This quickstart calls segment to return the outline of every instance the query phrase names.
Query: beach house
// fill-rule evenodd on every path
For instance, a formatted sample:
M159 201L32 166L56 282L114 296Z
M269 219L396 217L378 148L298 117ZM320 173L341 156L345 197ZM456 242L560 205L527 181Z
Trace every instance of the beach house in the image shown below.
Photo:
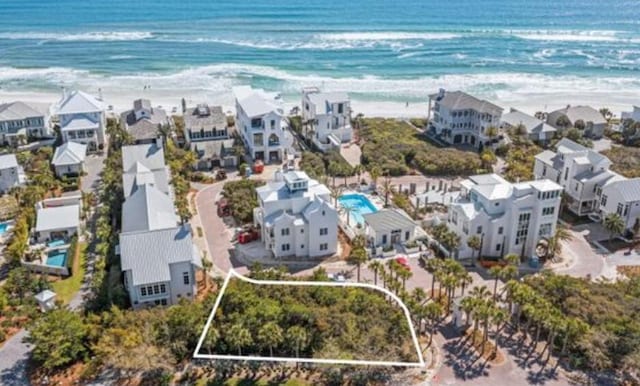
M63 240L67 241L79 232L81 208L82 203L80 195L66 196L58 198L46 199L36 204L36 224L33 230L33 244L48 243L58 240Z
M133 308L137 309L155 305L168 305L177 303L182 299L193 299L197 292L196 270L201 267L199 249L193 244L190 226L180 224L168 184L169 176L166 167L162 148L155 143L122 147L122 156L124 168L123 183L125 187L125 199L122 209L122 226L117 250L120 255L124 284Z
M475 97L461 91L447 91L441 88L438 93L429 96L428 129L433 134L446 143L457 145L468 145L480 149L491 145L498 140L496 132L487 131L490 127L499 128L503 109L492 103Z
M104 148L106 141L106 118L105 109L101 99L93 96L82 91L68 91L64 89L62 98L54 109L55 114L58 120L62 136L63 142L75 142L82 143L87 145L87 151L92 152Z
M371 213L363 214L364 224L364 232L369 246L373 248L388 247L409 243L421 234L419 225L405 212L399 209L384 209Z
M236 128L240 135L253 160L262 160L266 162L281 162L286 159L286 155L292 153L293 137L287 132L287 122L284 112L283 102L280 94L267 92L262 89L254 89L249 86L238 86L233 88L236 107Z
M317 257L334 255L337 251L338 213L331 201L329 188L315 180L309 178L307 174L301 171L291 171L285 172L277 171L274 180L256 189L260 206L254 209L254 225L260 228L262 240L266 247L276 258L287 257Z
M86 172L85 161L87 145L74 142L67 142L56 148L51 162L54 167L55 172L58 177L69 176L79 176Z
M545 122L539 119L512 108L508 113L502 115L501 119L500 128L507 131L511 131L515 135L523 135L532 141L546 146L553 138L557 131L557 129Z
M237 158L233 153L234 140L231 136L231 129L227 125L227 118L223 111L221 106L210 106L204 103L192 108L187 108L184 113L184 136L186 145L197 155L198 160L193 167L199 170L207 170L216 167L231 167L235 166L237 162Z
M610 170L611 162L608 158L592 150L563 137L555 146L555 151L546 150L536 155L534 163L534 175L536 179L549 179L559 184L564 188L567 198L567 208L576 215L583 216L598 210L599 206L598 194L600 189L608 183L625 178Z
M480 255L500 257L513 253L523 257L532 257L540 241L547 239L554 234L559 213L562 186L548 179L517 183L511 183L496 174L474 175L461 182L461 193L449 207L447 223L449 229L455 232L460 238L459 248L454 253L460 258L468 258L473 255L478 256L477 252L467 245L467 240L474 235L481 239Z
M21 139L51 137L53 134L51 120L51 105L44 103L27 102L17 101L15 102L0 104L0 142L4 144L15 145L19 143Z
M163 193L172 196L172 191L170 185L170 175L168 167L165 163L164 152L160 139L157 143L123 146L122 150L123 174L123 191L125 199L131 195L137 187L148 184L153 186Z
M19 165L15 154L4 154L0 156L0 195L7 193L11 188L22 185L26 180L23 168Z
M599 111L589 106L571 106L569 105L564 108L556 110L548 114L547 119L547 123L561 131L571 128L575 128L581 131L585 137L597 139L602 138L605 129L607 125L607 121Z
M155 143L160 134L160 127L167 127L171 125L171 121L164 110L158 107L152 107L150 100L146 99L136 99L133 104L133 109L125 111L120 115L120 122L124 130L128 132L135 140L135 144L144 144Z
M338 92L329 93L321 92L316 86L302 89L302 122L307 132L312 134L311 137L314 144L322 151L326 151L340 147L341 143L348 143L352 138L351 115L350 101L349 97L346 93Z
M625 226L625 230L632 230L636 222L640 220L640 178L626 179L616 180L606 184L598 190L598 202L599 212L602 219L606 218L607 215L614 213L618 215L623 219Z
M625 112L621 112L621 121L624 121L629 119L635 122L640 122L640 107L638 106L632 106L633 110Z

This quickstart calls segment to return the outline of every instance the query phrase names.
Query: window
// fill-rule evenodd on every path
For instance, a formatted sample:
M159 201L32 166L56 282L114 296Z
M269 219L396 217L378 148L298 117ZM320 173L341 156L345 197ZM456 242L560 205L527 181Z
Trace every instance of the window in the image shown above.
M568 176L568 174L569 168L565 168L565 171L564 180L567 180Z
M579 184L577 183L576 182L574 190L577 192L579 189Z
M146 288L147 287L141 287L140 290L141 296L145 296L147 295Z
M480 234L482 233L482 226L478 226L477 228L477 232L475 233Z
M325 212L323 209L322 214L322 216L325 216Z
M410 237L410 233L411 232L407 231L405 233L405 241L408 241Z
M320 236L328 235L328 228L320 228Z
M623 215L623 216L627 216L629 211L629 204L626 204L624 208Z
M166 293L166 285L164 284L160 284L160 292L162 293Z
M555 207L545 207L544 209L543 207L542 214L544 216L553 215L555 211Z
M281 236L289 236L290 233L289 228L285 228L281 229Z
M300 232L302 235L304 232L304 228L302 228Z
M539 231L539 236L542 237L550 236L552 232L552 228L553 224L551 223L544 223L546 224L541 224Z
M496 245L496 252L499 252L501 249L501 245L500 243Z
M387 244L387 236L386 234L382 236L382 244Z
M457 225L457 220L458 216L457 212L453 211L451 217L451 222Z
M188 272L183 272L183 282L185 285L189 285L190 283L190 276Z
M344 107L342 103L338 104L338 112L339 114L343 114L344 110Z
M498 234L501 235L503 234L504 229L502 226L498 228Z
M601 204L602 206L606 206L607 204L607 195L602 195Z
M325 251L328 250L328 243L321 243L320 245L320 249L321 251Z
M525 241L528 234L529 225L531 214L529 213L520 213L519 217L516 234L515 244L517 245Z
M281 249L284 253L285 252L290 250L290 244L282 244Z
M617 214L621 216L623 211L623 205L622 203L618 203L616 213L617 211Z
M304 244L303 244L299 247L302 249L304 249Z
M156 285L153 286L153 293L155 294L159 294L160 292L159 287L160 286L156 284Z

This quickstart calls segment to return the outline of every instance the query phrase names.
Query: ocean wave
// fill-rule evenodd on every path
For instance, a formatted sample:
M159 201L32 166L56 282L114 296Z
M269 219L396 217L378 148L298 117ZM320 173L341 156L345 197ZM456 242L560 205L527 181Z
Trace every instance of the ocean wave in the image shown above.
M515 30L510 32L510 34L521 39L529 40L550 41L579 42L614 42L622 40L626 40L620 37L618 31L609 31L605 30L587 31L563 30Z
M60 41L68 42L75 41L83 41L87 42L94 41L133 41L150 39L154 37L153 32L139 31L94 31L90 32L70 33L25 32L0 33L0 39L11 40L37 40Z
M353 32L335 33L321 34L316 36L324 40L345 41L377 41L384 40L388 41L393 40L446 40L460 38L459 34L444 32L427 32L423 33L409 32L381 31L376 32Z

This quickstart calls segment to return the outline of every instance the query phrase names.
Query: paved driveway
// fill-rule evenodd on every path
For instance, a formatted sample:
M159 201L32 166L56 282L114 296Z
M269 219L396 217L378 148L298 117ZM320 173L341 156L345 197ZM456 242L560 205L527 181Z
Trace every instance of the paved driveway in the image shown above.
M26 373L26 365L28 361L31 346L22 342L23 338L27 335L27 331L23 329L7 341L0 348L0 385L7 386L26 386L30 385Z
M86 193L87 192L97 192L99 186L100 174L102 171L104 166L103 163L106 156L107 155L91 154L86 156L85 161L85 165L87 170L87 174L82 177L82 191Z

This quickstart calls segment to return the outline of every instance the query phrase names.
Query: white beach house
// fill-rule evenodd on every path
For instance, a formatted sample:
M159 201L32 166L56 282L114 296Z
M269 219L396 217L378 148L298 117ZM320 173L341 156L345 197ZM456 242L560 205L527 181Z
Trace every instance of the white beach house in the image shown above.
M287 129L287 122L284 113L283 101L280 94L267 92L262 89L254 89L249 86L239 86L233 88L236 105L236 127L242 138L250 154L252 159L268 162L280 162L285 159L287 154L291 154L292 138Z
M133 109L123 112L120 117L120 122L122 126L135 140L135 144L144 144L155 143L160 134L160 128L164 126L168 126L172 123L164 110L158 107L153 107L149 99L136 99L133 104Z
M497 138L490 138L487 134L487 128L492 127L499 128L503 109L495 104L477 98L461 91L451 92L441 88L438 93L429 96L428 128L442 140L450 144L470 145L476 148L482 148L490 145Z
M4 154L0 156L0 195L7 193L11 188L19 186L25 183L26 179L23 168L19 165L15 154Z
M535 156L534 175L536 179L551 179L562 186L570 199L567 208L579 216L587 215L599 209L598 189L602 189L607 183L623 179L620 175L610 170L611 162L608 158L594 151L563 137L555 146L556 151L546 150Z
M542 145L547 145L553 138L557 131L557 129L545 122L539 119L512 108L509 113L502 115L500 127L505 130L514 130L523 129L525 134L529 139Z
M562 190L562 186L550 180L539 180L512 184L496 174L471 176L461 183L462 188L460 196L450 205L447 226L460 237L460 245L457 258L470 258L474 252L467 244L467 240L475 234L482 240L481 256L502 256L513 253L525 258L532 256L539 242L554 234L558 217Z
M67 196L63 197L48 199L41 201L36 204L36 224L33 233L33 238L35 243L47 243L56 240L68 240L79 232L80 224L80 214L82 202L80 196Z
M214 167L231 167L236 165L237 158L233 153L234 140L231 136L231 130L227 125L227 118L223 111L221 106L210 106L206 104L200 104L195 107L186 109L183 116L184 120L184 134L185 142L189 147L197 156L198 160L194 168L201 170L210 169Z
M61 100L56 106L54 110L59 122L61 134L64 142L75 142L82 143L87 145L87 151L92 152L103 148L106 142L106 117L104 105L100 99L81 91L75 91L67 92L65 89Z
M168 305L177 303L182 299L193 299L197 292L195 270L201 267L199 249L193 244L191 230L188 225L181 225L175 210L173 199L170 193L169 174L165 164L162 147L154 143L122 147L122 154L124 170L123 179L125 190L125 201L122 208L122 225L118 247L125 286L134 309L157 305Z
M367 240L369 246L376 248L381 247L388 247L407 243L422 235L420 231L420 226L405 212L399 209L383 209L375 212L362 215L364 222L364 229Z
M10 103L0 104L0 143L13 145L17 144L20 135L23 135L25 139L29 137L38 138L48 137L53 136L51 120L51 104L41 103L16 101Z
M309 178L305 172L297 171L281 172L277 171L273 181L256 189L260 206L254 209L254 221L256 226L260 227L262 239L266 247L277 258L292 256L301 257L314 257L329 256L337 253L338 215L337 211L331 201L329 188L315 180Z
M350 101L349 96L345 93L327 93L321 92L316 86L302 89L302 115L303 125L308 125L308 130L313 133L312 139L314 143L320 150L325 151L340 147L341 143L349 142L352 138L351 115Z
M602 138L605 129L607 125L607 121L599 111L589 106L568 106L562 109L556 110L548 114L547 119L547 123L562 131L563 130L572 127L576 128L582 131L584 136L597 139ZM562 124L564 119L565 125Z
M73 142L67 142L56 148L51 164L54 166L55 172L58 177L69 176L79 176L86 171L85 163L86 151L87 146L84 144Z

